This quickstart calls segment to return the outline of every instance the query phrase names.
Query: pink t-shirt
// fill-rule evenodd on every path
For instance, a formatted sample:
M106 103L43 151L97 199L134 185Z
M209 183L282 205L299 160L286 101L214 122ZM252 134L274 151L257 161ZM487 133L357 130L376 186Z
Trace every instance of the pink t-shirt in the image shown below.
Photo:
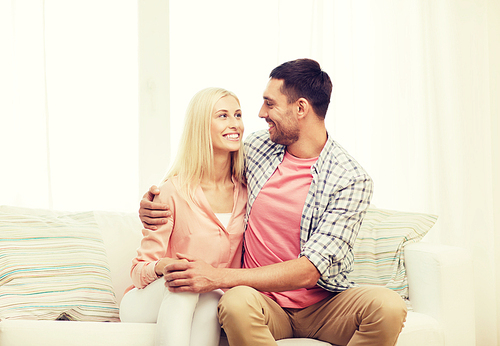
M317 159L300 159L286 152L283 161L263 187L253 204L245 234L245 250L243 262L243 268L253 268L282 262L299 258L300 251L300 225L303 208L312 179L310 169ZM311 305L331 295L331 293L316 285L311 288L304 288L292 291L280 292L263 292L268 296L276 301L281 307L290 308L303 308Z

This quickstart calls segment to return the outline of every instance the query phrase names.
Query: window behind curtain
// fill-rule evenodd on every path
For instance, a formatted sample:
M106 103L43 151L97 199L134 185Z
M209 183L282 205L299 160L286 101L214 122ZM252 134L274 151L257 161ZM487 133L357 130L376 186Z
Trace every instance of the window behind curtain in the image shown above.
M137 17L137 2L120 0L108 1L79 1L47 0L43 1L2 1L0 5L0 41L1 49L0 74L0 144L1 156L0 185L0 203L32 207L71 210L103 209L108 210L137 210L138 168L138 142Z

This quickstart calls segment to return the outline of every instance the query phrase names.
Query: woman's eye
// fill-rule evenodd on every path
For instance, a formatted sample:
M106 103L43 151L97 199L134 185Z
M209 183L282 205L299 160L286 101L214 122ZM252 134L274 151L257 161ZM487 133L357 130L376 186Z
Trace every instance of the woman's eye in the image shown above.
M220 118L224 118L228 116L224 113L223 113L219 115Z
M237 113L236 112L235 117L240 118L242 117L242 114L241 113Z

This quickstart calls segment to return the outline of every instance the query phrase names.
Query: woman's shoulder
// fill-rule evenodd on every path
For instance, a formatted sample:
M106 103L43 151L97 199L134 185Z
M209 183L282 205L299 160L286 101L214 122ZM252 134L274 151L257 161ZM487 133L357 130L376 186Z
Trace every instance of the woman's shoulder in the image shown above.
M159 188L160 192L161 200L165 200L169 198L173 198L174 197L179 196L178 179L174 176L169 178L160 184Z
M164 191L174 188L175 190L175 186L174 179L177 177L170 177L162 182L159 187L160 190L162 191L166 190Z

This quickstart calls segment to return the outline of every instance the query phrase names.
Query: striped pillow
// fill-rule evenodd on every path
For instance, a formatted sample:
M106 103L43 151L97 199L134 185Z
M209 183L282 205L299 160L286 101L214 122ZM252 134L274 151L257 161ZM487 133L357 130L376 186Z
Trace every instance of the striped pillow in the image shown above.
M118 308L111 281L104 245L93 212L57 215L53 213L44 215L23 213L7 213L0 211L0 319L43 319L47 320L64 319L87 321L118 321Z
M374 285L385 286L397 292L403 299L408 299L408 286L404 260L404 245L420 241L437 220L437 216L419 213L411 213L379 209L370 207L367 211L354 246L354 259L353 272L349 274L349 279L360 285Z

